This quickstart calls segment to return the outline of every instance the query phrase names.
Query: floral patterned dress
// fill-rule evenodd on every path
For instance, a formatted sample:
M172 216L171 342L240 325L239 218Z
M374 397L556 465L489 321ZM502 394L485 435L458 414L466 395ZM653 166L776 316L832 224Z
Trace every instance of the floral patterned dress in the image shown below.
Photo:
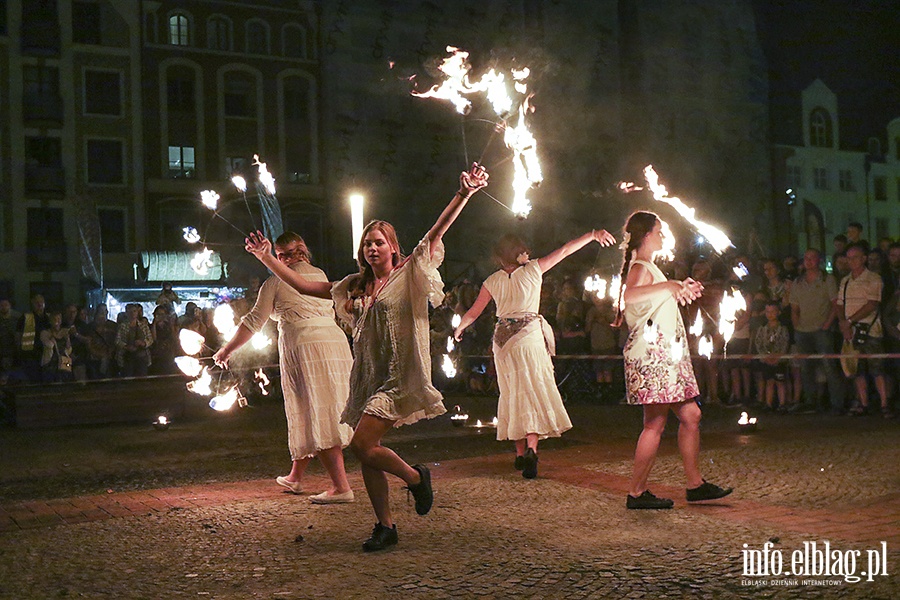
M349 399L340 421L355 428L364 413L393 421L398 426L437 416L446 412L440 392L432 385L429 331L428 302L437 307L443 299L443 283L437 269L444 257L444 245L438 241L432 255L427 237L421 241L406 261L392 271L384 287L374 297L351 298L350 290L355 274L333 284L332 293L338 317L353 329L354 341Z
M677 302L669 291L663 290L641 301L628 303L623 314L629 326L629 334L623 351L627 402L635 405L676 403L686 401L699 396L699 389L694 374L687 345L687 337ZM665 282L667 278L655 264L641 260L633 260L632 265L641 264L653 275L653 283Z

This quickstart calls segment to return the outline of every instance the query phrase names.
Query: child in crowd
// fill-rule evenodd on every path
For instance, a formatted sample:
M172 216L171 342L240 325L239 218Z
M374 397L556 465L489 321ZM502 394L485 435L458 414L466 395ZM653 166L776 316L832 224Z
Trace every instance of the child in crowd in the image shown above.
M756 354L773 355L761 360L758 367L764 387L759 389L761 395L764 389L765 406L766 410L774 410L774 397L776 389L779 403L779 409L784 410L786 401L786 390L787 364L783 359L779 359L777 355L786 353L789 345L789 331L779 320L781 309L781 303L777 301L771 301L766 304L765 315L767 320L766 324L758 329L754 338L754 346Z

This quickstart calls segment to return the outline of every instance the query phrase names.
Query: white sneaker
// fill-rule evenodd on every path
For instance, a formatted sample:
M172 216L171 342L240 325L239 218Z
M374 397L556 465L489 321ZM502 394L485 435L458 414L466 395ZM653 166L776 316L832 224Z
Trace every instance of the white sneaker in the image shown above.
M299 482L294 482L288 481L286 477L282 476L278 476L276 479L276 483L281 486L289 490L295 494L302 494L302 484Z
M350 503L354 502L355 498L352 490L347 492L339 494L329 494L328 491L315 495L309 497L311 503L318 504L327 504Z

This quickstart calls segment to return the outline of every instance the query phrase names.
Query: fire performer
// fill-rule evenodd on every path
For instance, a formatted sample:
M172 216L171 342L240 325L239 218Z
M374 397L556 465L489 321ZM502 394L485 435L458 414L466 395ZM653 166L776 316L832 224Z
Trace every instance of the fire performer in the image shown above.
M428 514L434 501L429 469L423 465L411 466L390 449L381 445L381 438L394 427L445 413L441 394L432 386L427 303L439 305L443 296L443 284L437 269L444 257L442 237L475 192L487 185L488 175L482 166L475 164L460 176L460 188L435 223L409 257L402 256L394 227L385 221L372 221L364 228L357 256L360 271L335 283L311 281L277 261L270 253L270 243L258 232L248 237L246 247L276 275L302 294L334 299L338 315L354 329L354 359L351 373L349 401L340 420L356 428L350 446L361 463L367 492L378 520L369 539L362 544L365 551L381 550L398 542L397 530L390 511L387 473L401 478L415 498L415 510L420 515Z
M276 276L268 278L259 290L255 305L243 318L233 338L213 356L214 362L225 367L233 353L259 332L270 318L278 323L281 382L288 426L288 442L292 460L291 473L276 478L276 483L296 494L302 493L302 478L312 456L318 457L331 479L331 488L310 498L311 502L319 504L346 503L355 500L345 473L342 450L351 441L352 429L339 421L349 393L349 379L352 357L346 336L336 323L333 304L329 301L300 294ZM285 232L275 240L275 257L279 263L311 281L328 282L325 273L310 264L310 253L304 239L295 232Z
M653 262L654 255L663 249L662 224L657 215L650 212L636 211L626 221L623 245L624 257L621 277L624 284L620 293L625 302L624 316L629 326L629 333L624 350L624 364L628 404L643 405L643 429L637 444L633 473L626 505L628 509L667 509L673 506L673 500L656 497L647 487L647 480L655 459L670 408L679 419L678 444L687 481L686 498L690 502L721 498L731 493L731 488L723 489L702 479L699 468L699 426L701 411L696 401L699 391L687 350L686 335L678 304L687 304L701 296L703 286L689 277L683 281L669 280Z
M493 299L497 305L497 318L492 347L500 392L497 422L497 440L514 440L516 449L515 466L527 480L537 477L538 440L559 436L572 427L555 382L552 361L553 333L538 312L543 274L571 254L593 241L605 246L615 244L615 238L605 230L594 230L569 241L543 258L529 260L529 249L519 237L511 234L501 237L494 249L494 257L502 268L486 279L475 302L462 318L454 333L455 340L460 341L465 329L475 321Z

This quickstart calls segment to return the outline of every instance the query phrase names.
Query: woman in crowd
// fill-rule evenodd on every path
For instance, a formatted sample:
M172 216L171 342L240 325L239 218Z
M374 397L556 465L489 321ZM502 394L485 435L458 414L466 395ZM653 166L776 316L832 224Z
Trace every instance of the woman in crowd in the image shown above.
M540 294L543 275L566 257L594 240L606 247L616 241L606 230L592 230L539 259L529 260L529 250L522 240L514 235L503 236L496 245L494 255L501 268L486 279L475 302L463 317L453 336L459 341L465 329L477 319L492 299L497 305L497 321L492 346L500 392L498 407L497 440L515 440L516 452L515 467L521 470L523 477L530 479L537 476L538 440L559 436L572 426L556 385L551 358L554 336L539 313Z
M276 483L296 494L302 493L302 478L312 457L317 456L331 479L331 488L310 498L311 502L319 504L346 503L355 500L345 473L342 449L349 444L353 430L339 421L349 394L349 380L352 358L347 338L335 321L332 301L299 293L277 277L272 276L260 287L254 307L246 314L232 339L214 355L214 362L225 367L233 353L244 345L272 319L278 323L279 360L292 466L290 474L276 478ZM311 255L303 238L295 232L285 232L275 240L275 259L309 281L328 282L325 273L311 264Z
M630 330L624 351L627 403L643 406L643 430L637 443L633 473L626 505L630 509L667 509L673 506L673 500L657 497L648 490L647 483L670 409L679 420L678 444L687 481L687 498L689 502L721 498L731 493L731 488L724 489L703 480L699 468L700 423L701 413L696 401L699 391L687 349L687 338L678 305L689 303L702 295L702 284L690 278L680 281L668 280L652 259L663 247L662 223L654 212L637 211L626 221L624 239L624 257L621 278L624 283L620 296L624 297L625 305L624 316Z
M360 271L334 284L324 281L312 281L279 262L271 255L269 242L259 234L249 236L246 247L277 276L303 294L334 300L338 315L354 327L354 357L350 380L349 399L341 420L355 428L350 447L361 463L366 489L378 520L369 539L362 544L365 551L377 551L397 543L398 538L389 503L388 473L401 478L415 498L416 512L422 516L430 511L434 499L429 470L425 465L410 466L393 451L381 445L381 438L394 427L445 413L441 395L431 384L429 341L428 302L439 306L443 296L441 279L437 269L444 257L442 237L474 193L487 184L488 173L478 164L460 175L460 188L438 219L409 257L402 256L394 227L383 221L372 221L365 227L357 254Z

